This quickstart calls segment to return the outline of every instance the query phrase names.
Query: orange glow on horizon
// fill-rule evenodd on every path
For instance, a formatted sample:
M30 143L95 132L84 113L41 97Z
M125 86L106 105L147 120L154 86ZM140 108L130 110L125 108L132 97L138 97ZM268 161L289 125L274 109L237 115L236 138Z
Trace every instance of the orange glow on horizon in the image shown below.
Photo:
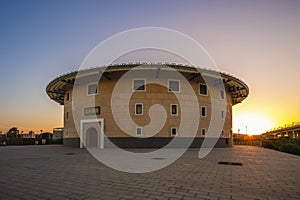
M265 114L257 112L245 112L243 113L238 113L235 117L233 121L233 129L234 133L241 133L248 134L249 136L261 134L274 127L274 124L272 118Z
M285 106L279 106L272 101L267 96L264 98L257 96L252 96L251 93L248 98L240 104L233 106L233 111L232 115L233 123L233 132L236 133L258 135L265 132L275 128L282 127L286 125L290 125L296 122L300 122L300 117L298 113L298 110L294 108L292 103L288 104L285 104Z

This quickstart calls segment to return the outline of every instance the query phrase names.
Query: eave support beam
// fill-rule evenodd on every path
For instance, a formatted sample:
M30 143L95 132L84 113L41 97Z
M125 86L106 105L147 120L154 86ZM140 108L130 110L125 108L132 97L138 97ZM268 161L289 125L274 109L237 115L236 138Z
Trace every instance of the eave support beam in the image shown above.
M238 91L247 89L243 87L242 88L233 86L232 86L230 87L229 88L229 92Z
M111 78L110 73L106 72L105 71L102 75L109 80L111 80Z
M60 89L58 90L46 91L49 93L59 94L64 95L65 93L65 91Z
M75 80L73 79L68 79L66 80L61 80L62 82L72 85L74 85Z
M194 73L190 75L189 81L191 81L195 79L199 76L200 76L200 73Z

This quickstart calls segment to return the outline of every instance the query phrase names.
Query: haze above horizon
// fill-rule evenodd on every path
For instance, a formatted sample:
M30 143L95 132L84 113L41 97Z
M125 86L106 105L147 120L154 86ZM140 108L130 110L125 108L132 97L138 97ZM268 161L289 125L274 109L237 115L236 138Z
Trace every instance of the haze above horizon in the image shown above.
M299 80L300 68L298 60L300 49L300 1L228 1L122 1L52 1L0 1L0 23L1 27L0 40L0 90L1 94L0 109L0 131L6 132L10 128L14 126L25 132L32 130L36 132L42 130L51 132L53 128L63 126L63 111L61 106L49 99L45 91L46 85L57 76L72 71L77 70L88 53L98 44L114 34L133 28L154 26L173 29L184 33L195 39L199 43L208 51L220 70L233 75L245 81L250 88L250 94L244 102L233 107L233 132L256 134L275 127L300 121L299 111L300 93Z

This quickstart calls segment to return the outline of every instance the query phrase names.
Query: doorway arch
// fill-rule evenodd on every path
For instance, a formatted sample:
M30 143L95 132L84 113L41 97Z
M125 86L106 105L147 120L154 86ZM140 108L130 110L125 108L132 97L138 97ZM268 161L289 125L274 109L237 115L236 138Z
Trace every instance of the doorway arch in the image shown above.
M98 146L98 134L97 130L93 127L91 127L87 129L86 134L86 148L97 148Z
M104 147L104 118L99 118L101 119L88 119L80 120L80 148L88 147L87 144L87 138L88 134L87 133L89 128L92 128L96 129L97 137L97 147L95 148L99 148L103 149Z

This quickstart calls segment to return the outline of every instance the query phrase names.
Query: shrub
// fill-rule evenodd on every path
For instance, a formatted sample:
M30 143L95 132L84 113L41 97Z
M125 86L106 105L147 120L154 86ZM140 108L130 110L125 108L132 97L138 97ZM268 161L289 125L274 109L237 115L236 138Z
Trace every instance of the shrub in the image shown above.
M263 147L272 149L280 151L297 155L300 155L300 141L299 139L281 138L275 139L268 139L263 141L262 145Z

